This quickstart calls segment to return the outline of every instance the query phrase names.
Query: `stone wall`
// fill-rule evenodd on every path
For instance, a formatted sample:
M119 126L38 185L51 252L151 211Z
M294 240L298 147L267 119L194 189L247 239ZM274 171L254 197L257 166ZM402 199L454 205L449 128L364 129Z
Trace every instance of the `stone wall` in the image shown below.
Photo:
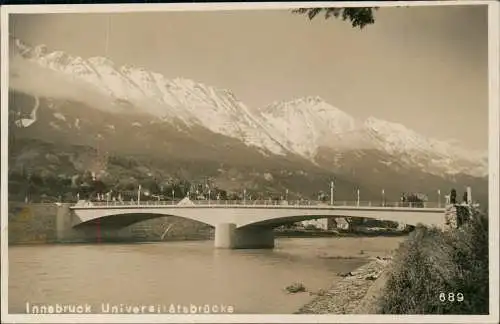
M83 226L76 228L72 227L74 219L68 205L57 206L53 204L35 204L9 203L8 230L9 244L65 243L115 242L173 241L184 240L203 240L212 239L214 231L210 226L194 221L173 216L163 217L147 220L119 229L95 225Z
M8 210L8 234L9 244L40 243L51 243L57 241L57 230L56 222L57 206L47 204L29 205L23 204L9 203Z

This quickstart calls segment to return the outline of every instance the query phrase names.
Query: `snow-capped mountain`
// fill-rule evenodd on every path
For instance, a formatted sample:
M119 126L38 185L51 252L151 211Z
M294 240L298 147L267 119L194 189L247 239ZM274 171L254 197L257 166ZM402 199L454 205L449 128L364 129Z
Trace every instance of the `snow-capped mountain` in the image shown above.
M179 122L186 126L201 125L216 133L240 139L246 144L280 155L285 154L286 150L271 136L265 132L248 108L235 97L229 90L219 89L189 80L178 78L171 80L167 79L161 74L129 66L117 67L111 60L101 57L94 57L87 59L72 56L60 51L49 52L46 47L42 45L31 48L17 39L13 39L10 45L16 47L10 52L43 67L59 72L78 81L84 81L114 99L130 103L137 108L135 113L148 114L161 118L167 122Z
M327 103L319 97L308 97L285 102L275 103L261 110L260 116L272 135L295 153L316 162L318 152L322 147L339 152L345 151L380 150L393 159L384 163L402 162L412 167L417 166L430 173L437 174L451 174L463 173L478 176L483 176L487 174L487 153L465 150L453 144L424 137L400 124L369 117L364 121L359 121L337 108Z
M114 106L123 108L126 112L154 116L163 122L188 128L202 127L214 133L237 139L265 155L299 155L317 164L317 153L324 147L337 151L376 149L400 163L419 167L427 172L435 174L452 174L463 173L476 176L487 175L487 158L485 153L466 151L446 142L429 139L399 124L392 123L371 117L364 121L358 121L348 114L317 97L300 98L290 101L278 102L261 109L251 109L235 97L229 90L219 89L189 80L179 78L169 79L158 73L131 66L117 66L107 58L95 57L86 59L58 51L50 51L44 46L31 47L12 37L10 44L11 59L15 57L63 76L68 80L83 83L110 99ZM16 71L11 67L11 76ZM383 161L388 164L394 161Z
M487 175L487 152L467 150L448 142L427 138L413 131L398 123L393 123L370 117L364 123L365 130L370 134L371 141L377 149L402 158L404 162L423 167L432 173L439 174L451 174L464 173L472 175L483 176Z

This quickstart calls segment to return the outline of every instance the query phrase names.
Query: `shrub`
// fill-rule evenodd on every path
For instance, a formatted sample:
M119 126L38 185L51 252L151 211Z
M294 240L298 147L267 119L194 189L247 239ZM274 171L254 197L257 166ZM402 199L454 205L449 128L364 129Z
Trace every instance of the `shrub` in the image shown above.
M436 228L427 228L419 225L405 242L401 244L396 253L390 275L379 301L379 312L386 314L489 314L489 281L488 258L488 217L475 211L473 219L466 223L462 227L444 232ZM450 293L454 294L455 301L447 301ZM463 294L463 301L457 301L457 293ZM446 301L440 301L440 295L444 293L441 297L445 297Z
M296 282L291 285L287 286L285 289L287 292L292 293L305 292L306 290L305 286L301 283L300 282Z

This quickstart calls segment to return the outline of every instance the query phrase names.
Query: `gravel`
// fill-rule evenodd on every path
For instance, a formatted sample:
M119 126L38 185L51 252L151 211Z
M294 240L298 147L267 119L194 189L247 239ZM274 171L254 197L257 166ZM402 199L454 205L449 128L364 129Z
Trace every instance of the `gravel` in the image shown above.
M382 275L383 271L390 262L390 258L376 258L352 272L352 276L350 275L337 282L325 292L322 292L310 302L299 309L295 314L348 314L361 313L365 310L373 309L372 304L376 298L373 292L367 296L367 293L373 285L380 287L382 278L378 278ZM371 297L369 301L365 300L365 296Z

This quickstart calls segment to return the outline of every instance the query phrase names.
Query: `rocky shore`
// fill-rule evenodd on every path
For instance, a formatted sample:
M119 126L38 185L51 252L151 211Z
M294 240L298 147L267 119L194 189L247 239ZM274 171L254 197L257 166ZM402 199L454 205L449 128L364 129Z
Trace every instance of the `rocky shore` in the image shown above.
M382 258L376 257L366 264L352 272L345 274L339 274L345 278L337 282L326 291L321 291L314 293L316 296L313 300L299 309L295 314L365 314L376 313L376 300L382 289L387 278L387 270L391 260L391 257Z

